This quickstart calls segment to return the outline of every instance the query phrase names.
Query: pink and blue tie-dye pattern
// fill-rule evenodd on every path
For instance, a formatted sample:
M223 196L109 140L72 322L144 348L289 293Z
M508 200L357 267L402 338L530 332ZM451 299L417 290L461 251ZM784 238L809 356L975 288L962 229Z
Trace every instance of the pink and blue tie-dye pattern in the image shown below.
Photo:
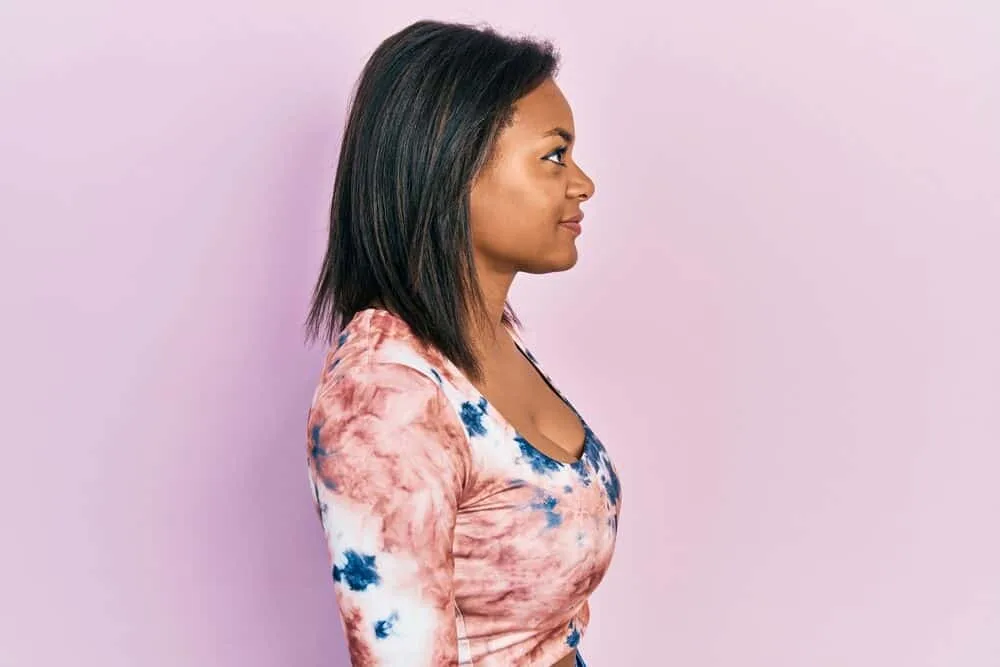
M329 353L310 409L308 424L309 479L327 540L336 595L353 665L547 667L575 649L589 622L588 597L604 576L614 549L621 498L618 478L603 446L581 417L586 437L579 461L563 462L538 451L512 427L445 356L416 340L406 323L385 310L369 309L357 313ZM530 352L515 339L519 348L549 385L557 391Z

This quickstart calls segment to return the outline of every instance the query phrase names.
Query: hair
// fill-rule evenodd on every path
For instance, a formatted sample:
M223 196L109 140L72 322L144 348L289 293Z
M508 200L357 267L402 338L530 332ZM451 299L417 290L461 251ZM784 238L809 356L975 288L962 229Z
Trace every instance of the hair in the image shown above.
M517 100L557 73L560 58L552 42L502 36L488 26L420 20L385 39L371 55L356 85L340 151L333 190L327 250L313 293L306 326L308 340L315 340L323 331L328 344L357 312L378 303L403 319L420 341L435 347L473 379L480 379L481 368L470 336L471 324L489 322L486 307L474 265L469 215L469 196L475 177L496 158L497 137L513 122ZM522 325L507 301L501 319L508 328Z

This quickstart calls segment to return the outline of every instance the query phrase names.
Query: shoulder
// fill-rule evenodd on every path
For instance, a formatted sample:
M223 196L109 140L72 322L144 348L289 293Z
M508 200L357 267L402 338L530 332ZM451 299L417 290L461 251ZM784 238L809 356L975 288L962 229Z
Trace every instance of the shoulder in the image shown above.
M327 353L322 382L328 382L336 378L354 374L372 379L381 378L385 380L405 383L412 382L411 374L398 367L404 367L417 372L440 385L442 368L446 362L438 350L418 339L404 320L386 311L374 309L367 309L356 314L347 324Z
M373 418L400 424L432 420L440 420L447 416L444 410L445 398L441 389L433 377L412 364L380 359L363 359L346 363L326 374L317 388L312 401L312 409L321 411L328 417L344 420Z
M431 378L409 365L388 361L369 359L346 365L344 369L330 375L317 389L308 417L309 455L317 474L329 488L337 488L341 493L363 500L371 492L364 490L376 482L388 488L411 489L423 488L428 492L440 491L455 504L466 486L472 459L468 439L461 421L448 402L440 386Z
M327 353L314 401L328 393L346 394L348 389L371 392L380 389L389 394L400 394L415 402L433 397L453 405L463 399L461 374L438 349L418 339L405 321L387 311L375 309L367 309L356 314L347 324Z
M326 424L365 428L388 434L404 428L410 431L436 431L439 438L464 436L464 430L451 402L433 354L411 334L405 323L383 311L368 310L361 313L351 320L327 353L322 373L311 404L313 416Z

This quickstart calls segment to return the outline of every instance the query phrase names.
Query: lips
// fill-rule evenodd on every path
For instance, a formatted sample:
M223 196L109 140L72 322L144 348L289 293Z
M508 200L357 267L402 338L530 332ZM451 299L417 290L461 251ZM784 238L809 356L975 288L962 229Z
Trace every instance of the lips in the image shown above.
M562 223L575 223L579 224L584 217L584 212L580 212L569 218L559 221Z
M582 216L572 219L570 219L559 222L559 227L568 230L576 236L582 232L582 228L579 221Z

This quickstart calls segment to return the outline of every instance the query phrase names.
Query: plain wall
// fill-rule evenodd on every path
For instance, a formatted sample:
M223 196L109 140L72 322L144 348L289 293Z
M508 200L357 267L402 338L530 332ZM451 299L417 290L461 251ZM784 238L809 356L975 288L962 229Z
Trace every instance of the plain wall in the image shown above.
M153 3L5 1L0 9L0 280L3 461L0 467L0 664L4 667L329 667L347 664L321 530L306 485L304 427L323 349L303 346L302 323L324 245L328 201L349 94L363 64L380 40L419 17L478 21L556 41L565 60L558 81L575 110L578 160L595 180L576 268L561 275L519 277L512 295L534 352L599 433L620 468L624 506L616 561L592 601L594 618L581 647L591 667L638 665L701 667L995 667L1000 664L1000 195L1000 10L995 3L946 0L550 3L366 2L191 0Z

